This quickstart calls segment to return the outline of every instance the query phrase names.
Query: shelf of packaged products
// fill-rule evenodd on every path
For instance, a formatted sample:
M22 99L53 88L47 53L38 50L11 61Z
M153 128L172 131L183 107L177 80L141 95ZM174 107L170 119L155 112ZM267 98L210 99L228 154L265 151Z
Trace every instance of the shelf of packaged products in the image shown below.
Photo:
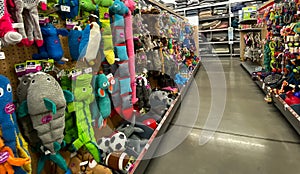
M300 116L279 96L275 95L272 96L274 106L281 112L293 127L297 132L299 135L300 133ZM244 61L246 62L241 62L241 66L250 74L248 75L252 75L253 72L255 72L255 68L256 68L259 66L249 61ZM262 80L256 80L255 82L260 89L266 94L267 94L267 91L264 84Z
M167 7L163 4L161 4L161 3L154 0L146 0L152 4L157 6L165 10L174 15L183 19L185 19L185 18L177 13L175 13L177 12Z
M160 136L164 133L165 133L171 122L177 110L181 103L181 100L183 100L190 86L194 79L194 78L198 71L201 66L201 62L199 62L197 66L195 68L191 75L191 77L188 81L181 89L181 90L179 94L170 107L166 112L156 129L150 138L144 149L142 150L135 163L133 167L130 171L129 174L137 174L144 173L148 165L155 153L157 148L159 148L159 145L162 139L163 138L155 138Z
M229 21L229 15L224 15L226 16L221 15L223 16L214 16L207 18L201 18L200 17L199 22L204 22L208 21L217 20L228 19Z
M262 31L263 28L246 28L244 29L236 29L237 31L244 32L253 32L257 31L258 32Z
M222 1L224 2L220 2L211 4L201 5L188 7L174 10L174 11L178 12L176 11L183 11L197 9L205 8L210 7L220 6L229 4L229 1Z
M212 32L224 31L228 31L228 28L223 28L221 29L213 29L203 30L199 30L199 33Z

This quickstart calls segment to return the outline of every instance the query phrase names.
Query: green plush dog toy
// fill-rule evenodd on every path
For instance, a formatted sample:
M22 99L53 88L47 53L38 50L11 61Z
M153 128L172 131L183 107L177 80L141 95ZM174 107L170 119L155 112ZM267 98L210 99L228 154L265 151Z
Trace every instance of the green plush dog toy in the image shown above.
M92 79L92 75L90 74L83 74L76 77L76 81L75 79L72 84L72 89L74 97L74 101L68 104L68 111L71 112L75 112L77 132L78 138L74 141L73 142L73 146L75 150L76 151L83 147L84 147L93 155L94 159L98 162L100 162L100 152L97 145L92 126L92 116L90 110L90 104L92 104L93 103L95 98L93 94L93 89L91 83Z

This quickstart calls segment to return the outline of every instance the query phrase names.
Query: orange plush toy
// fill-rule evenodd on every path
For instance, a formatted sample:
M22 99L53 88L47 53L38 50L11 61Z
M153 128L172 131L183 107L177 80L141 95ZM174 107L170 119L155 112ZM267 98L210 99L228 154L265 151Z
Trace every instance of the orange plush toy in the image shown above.
M7 146L5 146L4 142L1 136L0 139L0 174L14 174L14 171L12 166L21 166L31 163L30 158L15 158L12 150Z

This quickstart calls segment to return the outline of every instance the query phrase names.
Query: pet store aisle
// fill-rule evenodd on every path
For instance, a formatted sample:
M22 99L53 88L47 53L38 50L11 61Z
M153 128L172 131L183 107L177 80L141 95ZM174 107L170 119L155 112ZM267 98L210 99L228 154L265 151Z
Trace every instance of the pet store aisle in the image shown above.
M264 95L251 79L247 73L241 68L239 60L203 60L203 65L195 78L195 83L191 86L189 91L186 96L161 144L154 160L152 160L147 170L146 174L161 174L165 173L180 174L241 174L254 174L265 173L280 174L284 173L295 174L300 172L300 140L299 136L275 107L264 102ZM226 81L222 81L222 77L225 77ZM225 104L224 109L222 104ZM224 113L220 115L217 113Z

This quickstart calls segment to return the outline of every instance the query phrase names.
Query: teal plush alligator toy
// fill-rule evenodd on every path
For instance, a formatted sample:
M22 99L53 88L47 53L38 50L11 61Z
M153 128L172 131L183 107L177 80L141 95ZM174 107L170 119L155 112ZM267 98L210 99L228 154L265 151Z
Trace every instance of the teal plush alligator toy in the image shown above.
M64 159L60 154L59 151L64 143L63 140L64 137L65 119L66 98L72 98L70 92L62 90L58 82L50 75L42 72L38 72L30 77L29 85L27 87L27 95L26 100L23 100L19 107L19 113L18 117L22 118L23 117L29 116L31 121L32 126L36 131L37 135L40 140L42 144L38 150L42 155L38 162L38 167L37 172L40 174L42 171L47 160L51 160L61 168L68 173L70 172ZM35 143L32 147L38 147Z

